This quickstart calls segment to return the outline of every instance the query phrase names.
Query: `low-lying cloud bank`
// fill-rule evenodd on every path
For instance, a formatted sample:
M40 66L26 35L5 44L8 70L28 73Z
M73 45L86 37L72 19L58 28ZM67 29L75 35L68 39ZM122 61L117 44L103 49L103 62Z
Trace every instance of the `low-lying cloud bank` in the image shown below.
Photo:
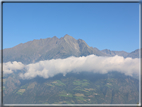
M20 62L13 61L15 62L11 62L3 63L3 68L4 74L9 74L15 72L13 71L21 70L26 66Z
M132 76L135 75L139 75L139 65L140 59L136 58L135 59L129 58L124 58L120 56L108 57L99 56L93 55L88 55L90 56L82 57L69 57L65 59L56 59L40 61L39 62L26 65L25 65L20 62L15 62L17 61L11 62L3 63L4 73L12 73L17 71L18 70L26 70L26 72L24 73L20 73L19 77L20 76L23 79L31 79L37 76L42 76L40 77L47 78L52 77L57 74L61 73L64 75L69 72L74 72L76 73L84 71L88 72L101 73L103 74L112 71L117 71L125 74L126 75Z

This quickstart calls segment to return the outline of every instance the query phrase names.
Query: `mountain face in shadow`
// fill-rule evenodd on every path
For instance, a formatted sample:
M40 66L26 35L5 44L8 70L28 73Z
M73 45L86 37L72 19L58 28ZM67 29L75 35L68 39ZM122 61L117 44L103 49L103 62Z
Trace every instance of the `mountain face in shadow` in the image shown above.
M39 61L42 60L62 58L66 58L70 56L75 56L77 57L82 56L86 56L92 54L94 54L98 56L106 56L106 54L102 53L102 52L95 48L89 47L84 40L79 39L77 40L72 37L68 35L63 36L65 37L60 38L60 39L55 36L52 38L43 39L30 41L26 43L22 44L22 43L12 48L4 49L3 52L3 56L4 62L13 61L19 61L26 64Z

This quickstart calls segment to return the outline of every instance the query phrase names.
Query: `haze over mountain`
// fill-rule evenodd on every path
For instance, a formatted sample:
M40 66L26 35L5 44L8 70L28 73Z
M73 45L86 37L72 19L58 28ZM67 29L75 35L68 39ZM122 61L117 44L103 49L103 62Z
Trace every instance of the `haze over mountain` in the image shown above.
M8 48L3 50L3 56L4 62L13 61L19 61L25 64L28 64L33 62L37 62L41 60L53 59L62 58L66 58L70 56L74 56L78 57L81 56L85 56L93 54L99 56L110 56L119 55L125 57L139 58L139 52L138 50L134 52L130 53L128 53L124 51L111 51L106 49L101 51L95 47L89 47L84 40L80 39L77 40L73 38L73 37L66 34L65 36L60 38L60 39L55 36L52 38L43 39L30 41L25 43L22 43L12 48Z

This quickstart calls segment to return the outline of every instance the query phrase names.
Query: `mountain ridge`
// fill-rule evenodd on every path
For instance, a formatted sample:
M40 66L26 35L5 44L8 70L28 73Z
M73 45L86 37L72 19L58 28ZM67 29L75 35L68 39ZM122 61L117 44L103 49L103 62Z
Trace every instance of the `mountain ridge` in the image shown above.
M15 47L6 49L3 50L4 55L3 53L4 62L11 61L15 61L13 60L19 61L25 63L38 62L36 61L43 60L61 58L65 58L71 56L77 56L75 57L82 56L86 56L92 54L100 55L101 56L106 55L100 51L94 49L89 47L86 43L85 41L81 40L82 39L77 40L72 37L68 35L64 35L66 36L60 38L60 39L54 36L53 38L49 38L45 39L37 40L30 41L23 44L16 45Z
M131 58L135 58L139 56L137 51L134 53L132 53L130 54L124 51L125 52L118 51L102 50L102 51L98 49L95 46L94 48L89 46L88 45L84 40L80 39L77 40L71 36L67 34L64 37L58 38L55 36L51 38L42 39L38 40L29 41L25 43L21 43L11 48L4 49L3 52L3 57L4 61L2 62L15 61L19 61L25 64L27 64L37 62L41 60L47 60L61 58L66 58L72 56L78 57L81 56L86 56L92 54L99 56L110 56L119 55L125 57L129 56L127 57L136 56Z
M108 55L113 56L117 55L122 56L125 58L128 57L135 58L139 58L139 53L141 49L137 49L129 53L124 51L112 51L108 49L103 49L105 50L101 50L102 52Z

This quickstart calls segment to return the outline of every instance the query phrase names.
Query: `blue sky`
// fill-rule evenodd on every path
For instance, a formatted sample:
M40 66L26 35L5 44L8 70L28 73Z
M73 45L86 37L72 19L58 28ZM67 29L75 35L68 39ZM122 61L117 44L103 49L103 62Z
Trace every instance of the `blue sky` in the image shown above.
M88 45L92 47L96 47L101 50L106 49L121 51L131 52L139 48L139 3L4 3L3 6L3 48L10 48L15 46L21 43L23 43L37 39L42 39L51 37L56 36L60 38L67 34L74 37L76 39L83 39Z

